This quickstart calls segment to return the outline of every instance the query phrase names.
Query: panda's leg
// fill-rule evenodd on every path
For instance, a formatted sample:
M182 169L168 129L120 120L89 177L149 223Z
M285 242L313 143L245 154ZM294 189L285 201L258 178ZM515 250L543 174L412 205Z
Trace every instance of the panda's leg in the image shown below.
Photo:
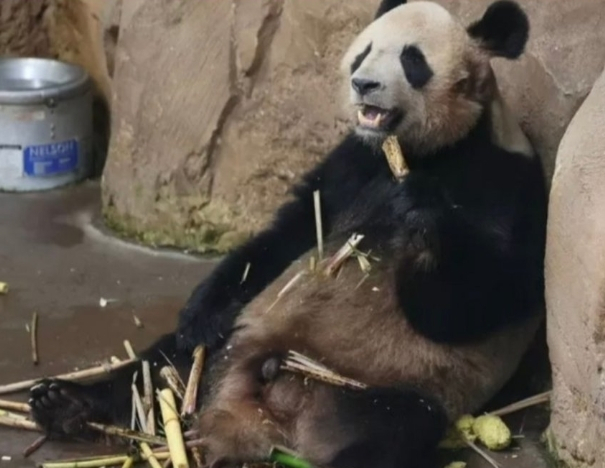
M430 466L429 459L435 455L437 445L443 436L447 426L447 417L440 404L413 390L388 389L376 388L362 391L350 390L338 390L335 400L333 417L316 424L318 441L326 440L340 431L346 431L338 439L348 441L338 451L329 465L333 468L359 468L371 466L375 468L413 468Z
M141 371L140 360L109 374L103 379L91 384L82 384L55 379L46 379L37 383L31 388L29 401L33 418L51 438L93 439L99 435L88 429L85 423L92 422L128 425L131 415L132 386L134 373L138 371L140 381ZM177 350L175 335L171 334L163 337L139 355L140 359L149 361L153 380L156 387L161 384L160 370L166 364L166 357L170 359L181 375L186 376L191 365L191 357Z

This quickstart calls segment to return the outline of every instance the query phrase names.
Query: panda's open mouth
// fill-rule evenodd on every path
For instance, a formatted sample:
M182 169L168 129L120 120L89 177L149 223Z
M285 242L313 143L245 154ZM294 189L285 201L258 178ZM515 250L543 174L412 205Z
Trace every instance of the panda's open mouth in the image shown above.
M357 116L359 125L367 129L382 130L388 129L400 117L400 113L396 110L391 110L364 104L358 109Z

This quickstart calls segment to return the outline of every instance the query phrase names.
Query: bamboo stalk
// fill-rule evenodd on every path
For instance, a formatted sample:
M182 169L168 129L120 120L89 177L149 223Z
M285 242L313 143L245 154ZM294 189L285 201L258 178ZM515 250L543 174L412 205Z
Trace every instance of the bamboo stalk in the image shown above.
M249 263L246 263L245 269L243 273L242 278L240 282L240 284L242 284L246 281L251 267L251 263L247 262Z
M195 412L197 404L197 395L200 381L203 369L205 353L205 349L202 345L195 348L193 355L193 363L182 404L181 415L183 417L190 416ZM176 465L175 468L179 468Z
M0 408L2 409L9 410L26 413L29 413L30 409L30 406L26 403L17 402L5 400L0 400Z
M8 418L20 420L28 420L27 416L23 415L24 414L13 413L9 411L0 409L0 416L8 417Z
M344 386L356 389L366 389L367 385L355 380L344 377L332 371L323 365L301 354L294 351L289 351L288 355L281 364L281 368L287 371L299 373L308 377L338 386Z
M506 406L495 411L489 413L490 415L499 416L504 416L523 409L540 404L546 403L550 400L551 396L551 391L547 391L519 401Z
M42 463L38 465L41 468L100 468L104 466L117 466L123 464L131 456L127 455L107 455L109 456L97 457L90 457L78 459L69 459ZM168 458L170 454L166 451L162 452L152 452L150 451L152 456L157 460L163 460ZM149 456L143 452L140 458L144 461L149 461Z
M392 135L387 137L383 143L382 148L385 154L387 161L392 172L396 179L400 182L409 173L409 169L404 158L403 153L396 136Z
M356 248L364 237L363 235L359 234L353 234L341 248L329 259L328 258L327 264L324 269L324 274L328 276L332 276L337 271L347 258L348 258L354 253Z
M41 431L37 424L31 421L22 419L17 419L5 416L0 415L0 426L13 427L11 428L23 429L33 431Z
M138 359L137 358L136 354L129 340L124 340L123 344L129 359L134 360Z
M191 447L191 451L196 467L197 468L203 468L203 459L199 447Z
M153 383L152 383L150 367L148 360L142 362L144 389L144 395L143 404L147 418L145 429L150 434L155 434L156 430L155 424L154 403Z
M160 392L159 402L167 440L172 462L174 468L188 468L189 466L181 429L179 417L176 411L176 405L172 391L169 389L165 389ZM201 358L197 361L202 361L204 352L200 352ZM196 350L201 348L199 346Z
M143 442L139 444L144 455L146 459L151 466L153 468L162 468L162 467L158 461L159 456L158 458L157 454L153 453L148 444Z
M37 335L38 313L34 311L32 318L31 326L30 331L31 342L32 352L32 360L34 365L37 365L39 361L38 356Z
M468 440L465 440L465 443L474 451L487 461L494 468L501 468L499 464L490 456L483 450L474 443Z
M135 441L144 442L155 445L162 445L166 444L166 440L161 437L136 431L130 429L114 426L106 425L90 422L86 425L95 430L103 433L107 435L115 436Z
M26 458L28 457L37 451L37 450L41 448L47 440L47 437L48 436L44 435L39 437L23 451L23 457Z
M128 457L124 462L122 466L122 468L132 468L132 467L134 463L134 459L131 455L131 457Z
M175 368L169 365L170 366L165 366L160 370L160 375L175 394L181 401L184 397L184 394L186 390Z
M316 231L318 251L318 256L321 262L323 258L324 251L323 240L323 231L322 222L321 207L320 192L321 191L317 190L313 192L315 219Z
M56 379L70 381L77 381L100 376L111 372L131 364L134 360L128 360L117 363L107 363L91 368L59 375L51 378ZM40 379L33 379L0 386L0 394L6 394L20 391L28 389L40 381Z
M8 283L4 282L0 282L0 295L4 295L8 293L9 291L9 287Z

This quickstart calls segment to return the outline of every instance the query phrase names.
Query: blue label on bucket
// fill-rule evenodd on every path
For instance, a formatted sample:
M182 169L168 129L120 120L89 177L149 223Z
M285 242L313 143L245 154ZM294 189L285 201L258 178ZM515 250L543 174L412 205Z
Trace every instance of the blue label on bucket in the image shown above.
M26 147L23 151L23 170L26 175L34 177L41 176L52 176L75 171L78 166L79 153L78 142L74 140Z

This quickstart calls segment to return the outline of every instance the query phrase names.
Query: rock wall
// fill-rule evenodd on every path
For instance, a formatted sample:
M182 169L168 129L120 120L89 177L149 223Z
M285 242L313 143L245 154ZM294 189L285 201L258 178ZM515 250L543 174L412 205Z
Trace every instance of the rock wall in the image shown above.
M551 192L546 266L549 344L554 379L554 398L552 404L551 442L558 456L572 467L605 467L605 339L605 139L602 132L605 127L605 73L603 73L569 126L559 148Z
M345 132L346 122L339 113L336 65L352 36L370 20L378 0L291 0L239 0L212 2L179 0L125 1L116 56L112 141L103 183L105 218L119 232L152 244L165 244L201 251L225 251L267 223L273 211L286 197L288 188L302 172L320 160ZM605 2L553 0L547 3L522 0L532 19L532 34L527 54L517 64L498 59L494 64L505 94L543 158L549 175L552 171L555 152L566 125L588 92L605 62ZM441 0L444 5L468 21L478 18L491 1Z

